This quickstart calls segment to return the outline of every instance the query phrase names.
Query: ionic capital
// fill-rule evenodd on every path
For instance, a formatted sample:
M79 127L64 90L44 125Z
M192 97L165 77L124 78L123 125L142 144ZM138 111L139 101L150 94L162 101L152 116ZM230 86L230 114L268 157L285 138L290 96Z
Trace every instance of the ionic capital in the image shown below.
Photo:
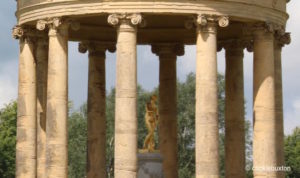
M12 35L14 39L26 40L28 43L32 43L36 42L37 39L45 37L44 33L42 33L34 29L27 26L25 27L20 26L16 25L18 26L14 26L12 30Z
M224 48L226 50L239 50L243 49L242 50L246 48L249 52L252 52L253 50L253 41L248 39L229 39L231 40L219 41L218 44L218 51L220 51Z
M277 33L275 34L275 38L274 43L275 41L275 47L280 48L285 47L283 46L287 45L291 43L291 38L290 33L279 34Z
M259 40L261 39L266 40L273 40L274 34L284 34L285 30L284 31L284 26L275 24L274 23L266 22L260 22L262 23L257 23L251 26L253 27L249 28L252 30L254 37L254 39Z
M17 25L13 27L12 32L12 37L15 39L19 39L23 37L24 33L24 29L20 26Z
M107 20L110 25L115 26L119 25L123 23L128 24L134 26L141 25L139 26L144 27L146 25L144 20L141 14L137 13L131 14L124 13L120 14L113 14L109 15Z
M212 15L204 14L200 14L196 17L192 17L188 20L185 22L185 26L187 29L198 28L206 28L211 26L216 27L217 25L220 27L227 27L229 24L229 18L228 16Z
M164 55L168 55L172 54L177 56L181 56L184 55L184 45L182 44L174 43L176 44L168 43L159 43L157 44L152 44L152 52L158 56Z
M248 52L253 52L254 47L254 43L253 40L248 40L247 42L246 40L245 46Z
M45 20L41 20L37 21L36 28L41 31L45 30L47 27L49 30L49 36L56 35L59 29L62 35L66 35L63 33L67 33L68 28L70 27L71 29L76 31L79 30L80 26L80 23L74 21L69 19L65 19L58 17L54 17L56 18L49 18Z
M115 43L111 42L103 42L91 41L87 41L85 42L80 42L78 48L79 52L82 53L86 53L88 51L90 55L105 55L106 50L108 50L110 52L114 52L116 51L116 47Z
M226 56L242 56L244 55L243 50L248 47L249 43L249 40L237 39L234 39L230 40L222 41L218 42L218 50L224 48L226 51Z

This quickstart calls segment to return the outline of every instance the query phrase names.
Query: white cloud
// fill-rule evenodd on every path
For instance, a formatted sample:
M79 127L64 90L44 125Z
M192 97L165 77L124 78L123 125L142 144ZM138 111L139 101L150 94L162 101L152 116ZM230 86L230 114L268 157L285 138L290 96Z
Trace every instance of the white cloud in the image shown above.
M0 108L4 108L3 107L14 99L16 98L16 92L17 94L16 88L13 82L9 80L6 79L5 76L3 78L1 75L0 80Z
M293 104L293 108L298 111L300 111L300 99L298 99L294 101Z
M17 91L18 69L18 65L16 60L8 60L7 62L3 62L0 69L0 108L1 108L6 104L17 98Z
M292 107L286 113L284 119L285 117L284 124L285 130L285 134L291 134L294 128L298 126L299 128L300 124L300 97L298 98L296 98L292 103Z
M185 75L191 72L195 72L196 66L196 49L195 45L191 45L187 46L186 44L185 49L185 55L181 57L178 58L177 63L177 67L178 75L181 80L185 79L180 76L187 76Z

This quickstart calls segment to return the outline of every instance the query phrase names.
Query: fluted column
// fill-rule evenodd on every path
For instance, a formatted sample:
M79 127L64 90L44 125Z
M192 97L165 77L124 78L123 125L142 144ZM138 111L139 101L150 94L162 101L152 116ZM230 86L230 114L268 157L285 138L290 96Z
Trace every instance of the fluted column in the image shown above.
M274 38L273 31L271 31L272 27L262 25L258 26L254 29L254 90L253 95L254 99L253 114L253 125L254 123L253 132L253 157L254 177L256 178L277 177L275 171L271 171L265 170L274 167L276 167L277 163L276 142L277 137L276 130L276 119L275 96L275 84L274 61Z
M244 56L243 51L244 48L242 42L237 40L233 40L224 45L226 52L226 65L225 80L226 84L225 91L226 95L225 100L225 174L227 178L245 178L246 174L245 169L245 137L244 106L244 90L243 57Z
M218 99L217 94L218 90L217 81L217 21L223 27L228 26L228 19L225 17L221 18L199 15L197 21L197 51L196 74L196 178L215 178L219 177L219 140L218 117Z
M88 110L88 122L87 126L88 130L87 153L87 178L106 178L106 103L105 66L106 50L114 51L114 45L112 44L96 42L84 42L79 44L79 52L85 53L88 49L89 55L89 63L88 86L88 102L87 106Z
M160 152L163 158L163 170L165 178L178 178L178 161L177 130L177 86L176 63L177 55L184 55L184 46L179 44L156 44L152 46L152 52L158 55L160 63L159 64L159 142Z
M68 105L68 29L70 23L59 18L55 18L51 19L38 21L37 26L38 30L44 30L47 26L49 29L49 45L48 68L47 94L46 133L46 173L48 178L67 178L68 174L68 162L67 139L68 138L67 131Z
M28 29L23 29L20 27L15 27L13 31L13 35L16 39L20 39L19 73L18 100L17 123L16 150L16 178L21 178L36 177L36 111L36 62L34 56L34 44L33 39Z
M274 42L274 52L275 80L275 99L276 105L275 103L276 113L276 130L277 134L276 138L277 146L277 155L278 159L277 166L280 167L285 165L284 156L284 130L283 109L283 105L282 84L282 73L281 54L282 48L285 44L289 44L291 40L290 38L290 34L288 33L284 33L286 34L276 34L275 36L276 38ZM285 172L283 171L279 171L278 173L278 177L280 177L284 178L285 176Z
M36 147L37 153L37 177L40 178L46 178L46 123L46 117L47 95L47 82L48 60L48 39L45 37L40 37L37 41L36 54L35 52L36 57L36 61L37 65L36 69L37 75L37 134L37 149Z
M115 178L136 178L137 176L137 126L137 62L136 58L137 30L136 26L142 22L142 17L138 14L113 14L108 17L108 23L117 26L117 49L116 84L115 114L115 159L114 164Z

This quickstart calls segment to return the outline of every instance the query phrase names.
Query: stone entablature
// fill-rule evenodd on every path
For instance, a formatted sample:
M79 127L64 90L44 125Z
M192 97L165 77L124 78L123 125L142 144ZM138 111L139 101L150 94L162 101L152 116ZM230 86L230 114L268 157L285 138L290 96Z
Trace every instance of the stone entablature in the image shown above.
M273 8L277 10L285 11L285 5L288 0L263 0L265 1L257 0L251 0L253 1L245 0L216 0L219 1L229 3L242 3L251 5L255 5L264 7L269 8ZM19 8L27 7L29 6L47 3L54 3L63 2L78 1L87 2L87 0L18 0L19 4ZM101 2L118 2L118 0L104 0ZM91 0L88 2L100 2L97 0ZM179 1L169 0L169 2L177 2ZM192 1L183 0L180 0L181 1L190 2ZM143 2L150 2L149 0L147 1L147 0ZM198 0L196 1L200 1L202 0ZM205 2L203 0L201 1ZM207 1L209 0L205 0Z
M249 21L269 21L283 26L288 18L286 11L286 0L256 0L252 1L244 0L221 0L215 1L206 0L188 1L184 0L178 1L161 1L163 2L155 1L155 2L147 0L141 1L132 1L128 2L121 0L106 1L90 0L89 1L83 0L29 0L18 0L18 10L16 14L18 18L19 25L45 18L61 16L74 16L107 14L108 13L121 13L125 12L129 13L158 14L158 13L169 14L179 14L183 15L200 14L208 14L227 15L235 19L246 22Z

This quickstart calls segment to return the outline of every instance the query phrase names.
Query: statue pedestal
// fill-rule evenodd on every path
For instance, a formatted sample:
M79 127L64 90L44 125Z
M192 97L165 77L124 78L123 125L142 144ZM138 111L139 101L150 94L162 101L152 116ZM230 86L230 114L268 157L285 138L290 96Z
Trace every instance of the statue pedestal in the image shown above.
M138 178L163 178L163 177L162 158L160 154L161 153L139 153L138 156Z

